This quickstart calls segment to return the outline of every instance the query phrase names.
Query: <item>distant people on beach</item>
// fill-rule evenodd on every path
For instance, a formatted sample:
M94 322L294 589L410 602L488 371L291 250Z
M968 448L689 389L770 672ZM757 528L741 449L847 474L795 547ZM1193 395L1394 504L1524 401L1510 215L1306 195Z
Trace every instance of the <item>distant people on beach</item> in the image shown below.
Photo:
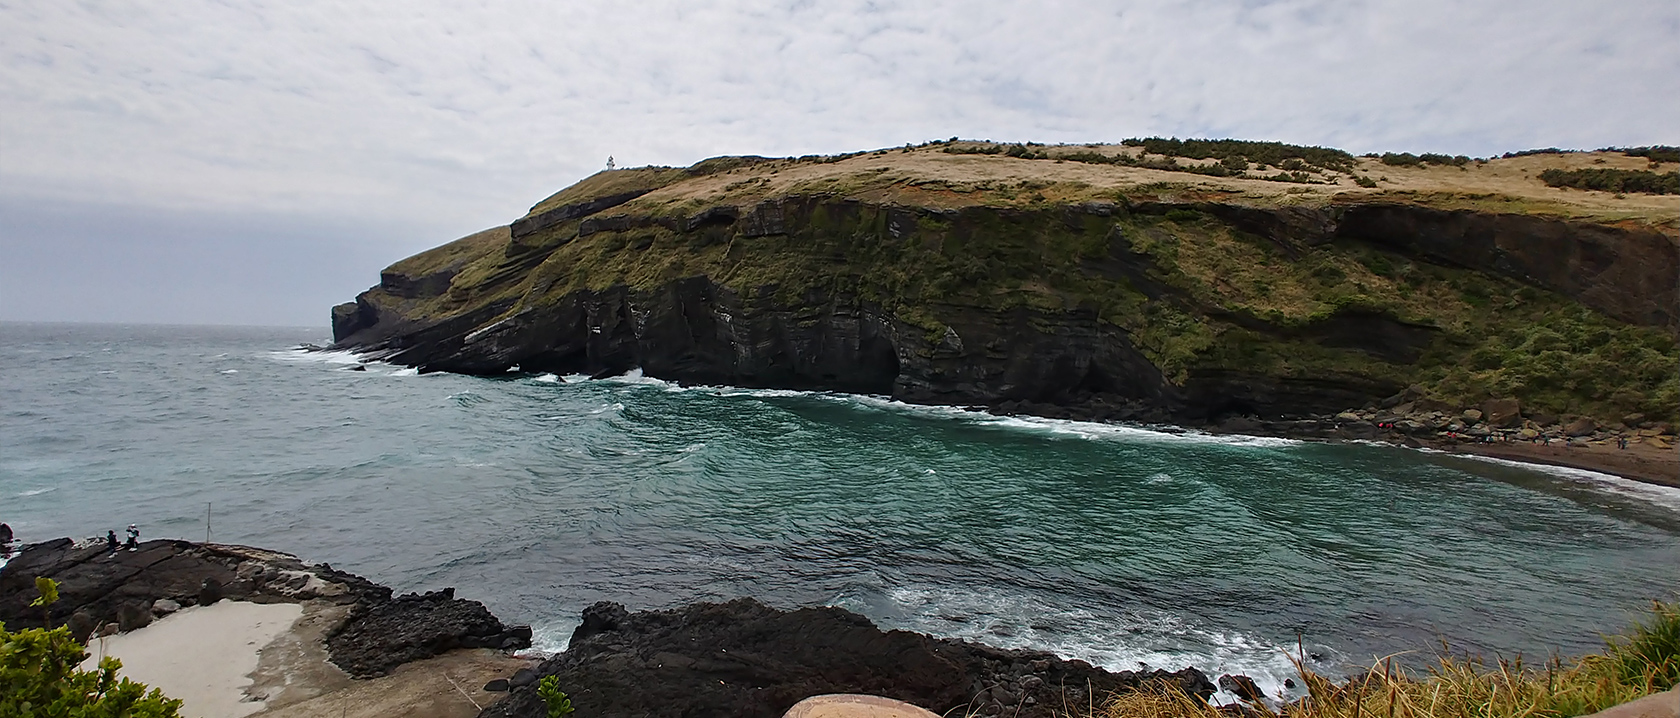
M127 540L125 546L128 550L133 551L137 550L138 546L138 538L140 533L136 524L129 524L127 531Z

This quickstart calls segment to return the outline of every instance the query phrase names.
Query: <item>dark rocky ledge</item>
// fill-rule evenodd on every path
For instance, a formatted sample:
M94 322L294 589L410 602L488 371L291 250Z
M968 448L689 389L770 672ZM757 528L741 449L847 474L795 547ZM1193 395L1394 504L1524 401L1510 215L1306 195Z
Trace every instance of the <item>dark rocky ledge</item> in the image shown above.
M59 581L60 600L51 606L48 618L55 625L68 625L81 641L97 630L134 630L175 609L229 599L266 603L318 601L352 606L345 621L327 637L332 662L356 678L384 675L403 663L435 656L456 648L522 648L530 646L530 628L503 625L479 602L454 598L453 589L393 598L391 589L323 564L310 564L290 555L249 547L166 540L145 541L134 551L109 552L103 541L81 546L66 538L27 546L0 570L0 622L13 629L39 627L44 615L28 604L37 597L34 580L44 576Z
M629 612L618 604L602 602L587 608L567 650L544 662L536 673L556 676L581 716L695 718L716 716L776 718L801 699L825 693L868 693L906 701L944 715L999 715L1046 718L1101 704L1109 694L1155 681L1174 681L1191 694L1208 697L1216 687L1198 670L1111 673L1078 660L1065 660L1044 652L1001 649L903 631L881 631L862 616L833 607L779 611L747 598L723 603L701 603L670 611ZM534 718L546 715L534 683L515 688L507 698L482 711L481 718Z

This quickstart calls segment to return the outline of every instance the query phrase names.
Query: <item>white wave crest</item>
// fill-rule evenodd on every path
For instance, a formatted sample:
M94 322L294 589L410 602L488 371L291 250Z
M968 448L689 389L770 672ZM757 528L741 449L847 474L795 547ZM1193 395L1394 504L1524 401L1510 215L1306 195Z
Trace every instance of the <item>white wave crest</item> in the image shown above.
M530 648L520 652L516 655L529 655L546 658L565 651L569 645L569 638L579 624L578 620L570 620L532 625L532 644Z
M1187 666L1198 668L1213 679L1223 674L1249 675L1270 697L1289 697L1300 691L1284 687L1287 679L1300 686L1300 677L1289 657L1294 647L1237 632L1198 625L1192 620L1164 612L1127 611L1105 606L1059 606L1047 604L1042 598L954 588L902 587L889 590L886 597L899 618L894 626L941 637L963 639L1003 648L1043 650L1064 658L1079 659L1111 671L1150 669L1177 670ZM868 603L856 597L842 596L833 605L866 614ZM1223 693L1215 701L1233 703L1236 697Z
M289 349L267 352L268 357L281 361L303 363L320 363L338 365L356 364L363 363L366 359L356 352L347 350L315 350L297 347Z
M705 385L685 385L646 376L639 367L621 376L598 380L622 385L655 387L670 392L698 392L723 397L776 398L804 398L830 401L878 410L931 417L956 419L970 423L1093 440L1118 440L1130 443L1192 444L1258 448L1282 448L1304 444L1301 440L1276 437L1214 434L1194 430L1024 416L999 416L958 406L914 404L884 396L821 391L808 391L781 389L752 389Z
M58 487L45 487L23 491L17 494L18 497L27 497L34 496L56 491Z
M1478 461L1519 468L1545 474L1579 484L1587 485L1594 489L1630 497L1680 513L1680 489L1632 480L1609 474L1583 469L1520 461L1470 454L1453 454L1453 455ZM1433 453L1450 453L1434 450L1429 450Z

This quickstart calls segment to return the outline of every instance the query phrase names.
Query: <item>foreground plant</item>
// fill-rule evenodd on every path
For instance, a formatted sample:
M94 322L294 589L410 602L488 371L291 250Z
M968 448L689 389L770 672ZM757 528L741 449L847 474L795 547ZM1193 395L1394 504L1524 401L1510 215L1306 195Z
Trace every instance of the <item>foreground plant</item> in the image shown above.
M1380 661L1368 671L1340 684L1299 665L1309 696L1278 709L1259 701L1248 705L1261 716L1287 718L1570 718L1598 711L1676 686L1680 681L1680 603L1656 602L1648 619L1635 622L1627 635L1606 638L1606 652L1587 656L1567 666L1558 658L1536 667L1519 660L1488 663L1479 658L1443 657L1421 674ZM1220 709L1183 692L1177 685L1167 682L1113 697L1096 715L1102 718L1229 718Z
M116 675L122 664L113 657L102 657L97 671L84 671L78 667L89 656L83 646L72 637L67 627L9 632L0 623L0 718L178 718L182 701L167 698L158 690ZM57 598L57 584L50 579L38 578L36 582L41 596L31 604L45 611Z
M563 718L571 714L574 710L569 697L559 688L557 676L550 675L542 678L538 686L538 695L544 701L548 718Z

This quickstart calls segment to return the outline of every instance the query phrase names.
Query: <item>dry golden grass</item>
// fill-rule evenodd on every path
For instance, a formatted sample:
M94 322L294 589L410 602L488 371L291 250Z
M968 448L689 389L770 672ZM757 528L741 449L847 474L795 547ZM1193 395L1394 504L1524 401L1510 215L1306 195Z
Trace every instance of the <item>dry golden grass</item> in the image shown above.
M720 203L745 204L788 194L833 193L868 201L936 207L1072 202L1128 196L1169 200L1211 198L1256 205L1323 204L1332 201L1389 200L1441 207L1544 214L1608 221L1628 220L1673 227L1675 202L1669 197L1550 188L1537 178L1541 170L1592 168L1646 169L1647 160L1610 151L1533 155L1455 166L1389 166L1373 158L1357 158L1353 172L1379 181L1375 189L1356 186L1349 175L1326 174L1337 183L1304 185L1255 179L1222 178L1138 167L1059 161L1054 157L1079 152L1138 155L1138 148L1111 145L1046 146L1050 159L1020 159L1002 155L950 154L940 145L860 153L835 162L788 159L769 160L716 173L678 178L660 174L663 187L625 206L632 214L686 211ZM594 175L576 187L616 181L618 173L683 172L679 170L620 170ZM563 199L558 194L537 206L543 208ZM1185 164L1205 164L1209 161L1181 160ZM580 191L569 188L563 194L578 195ZM635 179L646 183L650 174Z
M1649 620L1636 623L1627 636L1610 637L1604 653L1586 656L1568 665L1558 659L1538 666L1503 659L1491 664L1479 659L1442 658L1423 672L1396 667L1391 659L1377 662L1369 671L1340 684L1302 667L1308 697L1278 708L1259 701L1246 706L1253 715L1283 718L1573 718L1665 690L1680 682L1680 603L1656 603ZM1140 691L1114 696L1092 718L1230 718L1229 714L1181 691L1175 684L1157 684Z

